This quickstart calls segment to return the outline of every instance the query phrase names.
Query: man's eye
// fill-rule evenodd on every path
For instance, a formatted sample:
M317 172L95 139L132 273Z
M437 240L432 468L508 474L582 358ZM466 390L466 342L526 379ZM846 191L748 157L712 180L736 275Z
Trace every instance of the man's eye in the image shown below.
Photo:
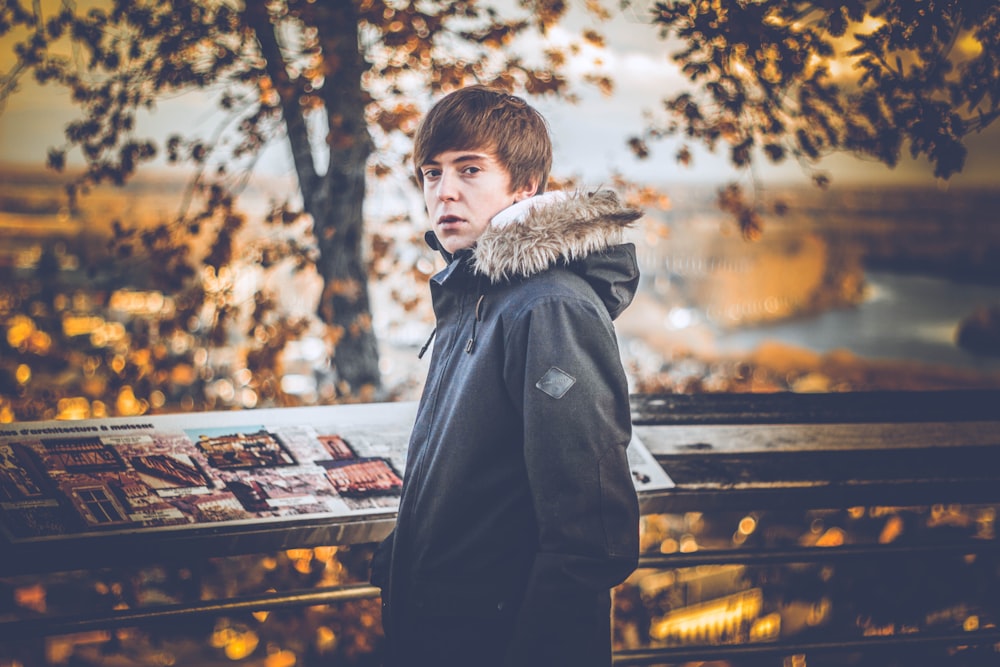
M438 177L440 174L440 170L427 170L423 172L424 179L430 179Z
M470 166L465 168L464 172L468 174L475 174L481 171L481 168L480 168L476 166Z

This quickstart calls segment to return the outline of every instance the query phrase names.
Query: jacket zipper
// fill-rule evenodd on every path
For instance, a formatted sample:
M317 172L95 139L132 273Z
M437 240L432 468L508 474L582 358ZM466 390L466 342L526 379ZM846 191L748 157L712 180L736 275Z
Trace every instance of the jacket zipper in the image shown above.
M440 394L439 390L444 377L448 376L456 362L454 353L461 337L461 327L466 307L466 301L471 290L464 286L462 292L457 311L454 317L456 324L454 331L445 341L447 352L448 367L441 370L433 380L435 384L432 389L433 393L433 402L430 406L430 417L427 422L427 430L424 437L426 442L430 442L434 433L434 429L438 423L437 416L438 403ZM429 454L428 452L429 446L421 447L420 457L413 464L412 473L413 477L420 477L424 471ZM447 331L447 326L442 327L441 324L446 324L446 320L439 320L435 331L442 330ZM406 516L410 517L412 502L406 506ZM397 525L401 515L397 513ZM447 314L446 318L450 319ZM405 543L404 539L401 543Z

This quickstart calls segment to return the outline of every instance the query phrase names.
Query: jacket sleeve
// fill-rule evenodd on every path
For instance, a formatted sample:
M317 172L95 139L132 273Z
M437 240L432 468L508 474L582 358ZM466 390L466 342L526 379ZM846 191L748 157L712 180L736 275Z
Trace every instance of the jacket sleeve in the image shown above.
M516 623L515 634L507 660L508 665L561 664L610 664L609 589L623 581L636 567L638 556L638 502L625 451L632 435L627 385L611 320L592 303L586 300L549 298L535 303L520 319L508 337L506 376L512 399L522 407L524 430L524 457L539 530L539 545Z

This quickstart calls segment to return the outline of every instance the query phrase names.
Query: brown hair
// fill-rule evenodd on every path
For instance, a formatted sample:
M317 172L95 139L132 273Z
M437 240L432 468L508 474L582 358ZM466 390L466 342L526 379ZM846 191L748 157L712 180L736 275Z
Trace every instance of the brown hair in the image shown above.
M438 101L427 114L417 130L414 142L413 162L418 182L423 185L421 166L443 152L451 150L487 150L493 152L499 162L510 174L512 191L524 188L536 182L538 194L544 191L552 161L552 147L547 124L542 115L521 98L499 90L480 85L474 85L454 91Z

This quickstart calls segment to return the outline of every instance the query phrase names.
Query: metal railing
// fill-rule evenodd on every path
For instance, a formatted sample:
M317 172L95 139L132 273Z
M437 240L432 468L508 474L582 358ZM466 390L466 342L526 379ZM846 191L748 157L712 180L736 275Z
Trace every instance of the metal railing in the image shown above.
M896 474L892 465L884 465L884 475L870 474L863 484L851 484L842 479L777 479L770 472L759 484L742 468L739 480L725 479L726 466L712 468L713 479L678 476L676 489L642 499L645 513L685 512L699 507L748 509L747 499L772 507L794 502L819 508L846 507L875 501L882 505L918 499L928 504L952 502L956 495L966 502L1000 503L1000 469L985 465L1000 449L1000 391L927 393L888 392L866 395L760 395L712 397L634 396L633 417L645 445L670 474L674 465L680 472L686 460L721 455L742 456L763 470L783 452L797 452L807 459L813 454L821 461L832 460L828 434L833 426L888 424L899 427L889 431L860 427L854 436L871 440L834 449L840 457L870 460L882 451L891 461L902 452L926 452L931 463ZM0 622L0 641L168 623L183 619L209 618L244 612L299 608L378 598L380 590L365 584L350 584L109 611L20 618ZM821 653L907 651L927 647L988 647L1000 644L1000 629L988 626L967 631L939 631L873 636L833 636L799 641L791 639L754 643L668 646L618 650L613 658L616 666L675 664L698 660L734 660ZM868 562L977 554L995 557L1000 545L995 539L939 540L914 544L843 545L834 547L738 548L643 556L639 568L663 570L730 564L750 566L797 563ZM234 536L203 534L171 557L199 556L204 545L213 557L221 554L217 543L240 544L239 553L253 552L253 543L266 548L306 548L329 544L332 535L339 544L371 542L372 535L387 530L387 516L376 516L368 523L355 520L344 526L322 526L305 523L259 530L246 528L254 540L234 541ZM754 447L731 441L721 453L715 443L735 425L753 432ZM95 549L78 562L65 563L65 554L58 561L75 568L116 566L117 560L102 565ZM46 560L42 549L32 555L44 560L41 570L52 570L57 559ZM161 552L154 543L141 556L153 562ZM803 441L788 442L791 425L806 437ZM942 432L956 434L952 442L935 442ZM892 442L876 441L880 433L892 432ZM934 461L951 461L944 469ZM818 478L824 469L811 471Z

